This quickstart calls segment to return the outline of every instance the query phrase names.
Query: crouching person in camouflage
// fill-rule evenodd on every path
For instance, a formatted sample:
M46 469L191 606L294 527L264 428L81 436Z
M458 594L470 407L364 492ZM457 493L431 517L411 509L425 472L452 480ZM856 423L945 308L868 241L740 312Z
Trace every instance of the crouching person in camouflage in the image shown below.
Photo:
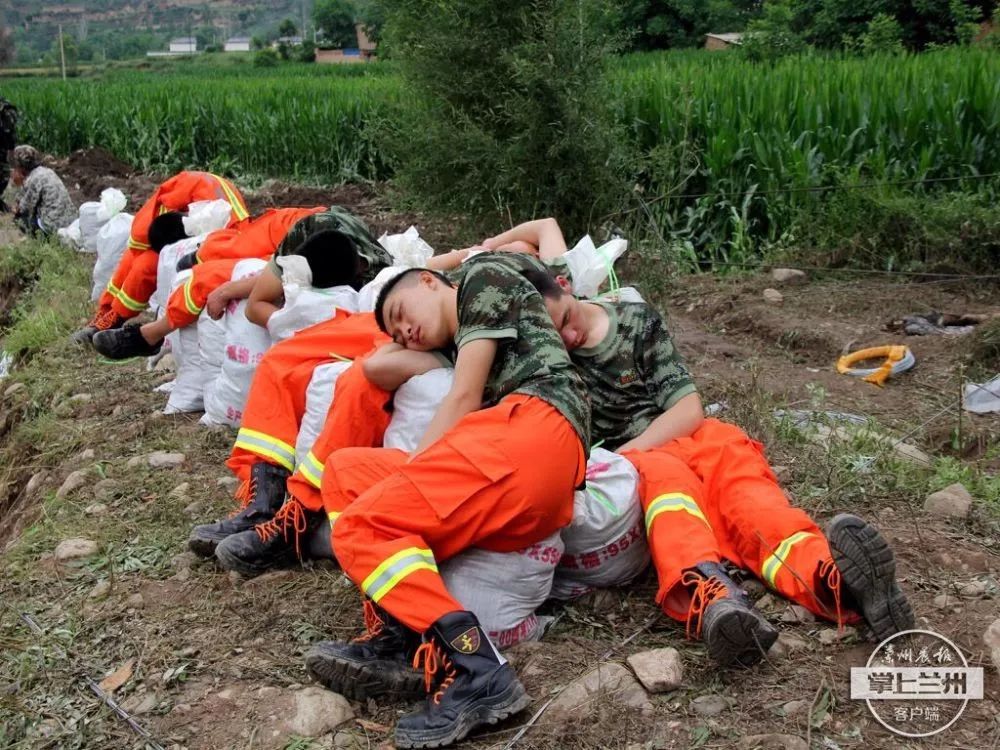
M35 148L23 144L13 150L10 159L12 181L21 191L14 206L15 221L22 230L29 234L50 235L72 223L78 213L63 182L54 171L41 165L41 156Z

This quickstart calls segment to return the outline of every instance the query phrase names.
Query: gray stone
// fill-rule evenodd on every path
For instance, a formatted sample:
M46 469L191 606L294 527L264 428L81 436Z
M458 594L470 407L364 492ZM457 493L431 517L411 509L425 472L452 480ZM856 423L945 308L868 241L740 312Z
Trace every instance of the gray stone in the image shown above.
M82 463L92 461L96 458L96 452L91 448L87 448L76 455L73 460L77 462Z
M146 463L146 456L133 456L128 460L126 464L126 468L133 469L137 468L141 466Z
M703 695L694 699L690 702L690 706L694 712L702 716L708 717L715 716L721 713L732 705L732 699L725 696L717 695Z
M58 415L66 416L74 413L77 407L90 403L93 399L92 394L86 393L82 393L73 395L65 399L57 406L55 410Z
M787 285L797 285L807 283L808 278L805 272L797 269L785 268L776 268L771 271L770 276L772 280L780 284Z
M679 652L673 648L659 648L630 655L626 660L646 690L652 693L661 693L676 689L683 684L683 668Z
M76 490L83 486L87 480L87 470L77 470L70 473L56 492L56 497L63 500Z
M22 382L17 382L7 387L4 393L4 397L10 397L22 391L26 390L27 386Z
M855 628L846 625L843 629L839 630L835 628L828 628L821 631L818 637L819 641L824 645L832 645L839 642L849 640L855 636L857 632Z
M300 736L315 737L334 730L339 726L353 719L354 713L348 701L341 695L315 686L311 686L295 692L295 713L287 723L288 731Z
M102 503L95 503L90 505L88 505L84 510L84 514L89 515L98 516L106 514L108 506Z
M190 484L187 482L183 482L177 486L169 493L169 497L174 498L179 498L184 499L190 494Z
M99 548L96 542L83 538L72 538L61 541L54 551L54 558L58 561L63 561L88 557L97 553Z
M201 515L204 510L204 504L200 501L193 501L184 508L185 513L193 517L197 517Z
M101 580L94 586L88 594L88 598L93 599L100 599L107 596L111 589L111 585L109 581L105 580Z
M102 479L93 486L93 495L99 499L107 501L115 498L121 490L121 484L118 480L110 479Z
M939 609L947 609L957 604L958 600L955 595L947 593L943 593L934 597L933 602L934 606Z
M173 567L179 571L182 570L188 570L200 560L199 556L194 553L189 551L185 551L176 555L171 558L171 563Z
M809 708L810 702L806 700L795 700L785 703L782 707L782 711L786 717L796 716Z
M158 451L149 455L147 459L149 466L153 468L175 468L181 465L185 462L186 458L183 453L162 452Z
M41 471L34 474L29 480L25 488L25 493L27 497L32 498L38 494L43 484L48 477L47 472Z
M337 732L333 738L333 747L342 750L349 750L361 747L359 739L352 732L342 730Z
M796 604L792 604L781 614L779 619L783 622L788 623L812 623L816 621L816 617L813 613L801 606Z
M236 477L230 476L219 478L216 482L216 486L227 488L235 488L239 485L239 481Z
M974 580L961 586L959 592L961 596L969 598L978 598L987 593L989 586L985 581L979 580Z
M141 593L136 593L126 598L126 606L137 609L144 607L145 601Z
M780 660L787 658L793 653L801 651L807 650L808 646L807 642L799 637L788 633L782 632L776 641L768 652L768 658Z
M929 513L940 517L964 519L968 517L973 499L967 489L961 483L955 483L937 492L931 494L925 499L924 510Z
M778 290L771 288L763 290L763 299L770 304L781 304L783 301L783 295Z
M122 702L122 708L131 713L136 715L140 715L148 713L154 710L158 705L159 701L157 697L154 693L148 693L143 695L141 694L134 695Z
M579 709L586 706L602 693L617 703L646 712L653 712L653 707L642 687L630 671L620 664L614 663L605 663L568 684L550 706L547 714L554 719L561 719L573 714Z
M764 734L744 737L740 739L738 746L740 750L809 750L809 746L804 739L794 735L782 734Z

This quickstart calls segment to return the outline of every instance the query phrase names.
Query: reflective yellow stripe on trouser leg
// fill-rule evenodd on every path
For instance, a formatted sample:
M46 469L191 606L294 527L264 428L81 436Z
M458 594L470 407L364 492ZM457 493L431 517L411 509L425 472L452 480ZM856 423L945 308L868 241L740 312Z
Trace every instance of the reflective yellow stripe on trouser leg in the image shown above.
M437 573L438 569L432 551L425 548L410 547L396 553L378 565L375 569L362 583L362 589L367 596L377 603L393 589L398 583L411 574L420 570L428 570Z
M290 472L294 469L295 454L294 447L267 434L246 428L241 428L238 433L235 446L252 453L272 460L286 469Z
M777 589L776 578L780 568L784 565L788 555L795 544L816 535L812 532L801 531L793 534L782 541L765 560L762 566L761 575L765 582L773 589Z
M645 515L645 524L648 535L651 531L653 522L662 512L682 512L687 513L701 520L711 529L711 526L695 500L690 496L682 493L668 493L659 496L652 501L647 508Z

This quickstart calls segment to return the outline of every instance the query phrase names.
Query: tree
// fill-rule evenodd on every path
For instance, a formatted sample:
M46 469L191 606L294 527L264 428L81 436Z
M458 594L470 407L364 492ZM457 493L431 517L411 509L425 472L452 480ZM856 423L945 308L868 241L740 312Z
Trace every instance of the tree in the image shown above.
M6 27L0 27L0 65L8 65L15 59L15 46L12 34Z
M381 33L386 21L385 11L381 0L357 0L355 7L356 20L363 25L365 33L370 40L378 46L381 41Z
M878 54L898 54L903 52L902 31L900 24L892 17L886 14L877 14L869 23L866 33L860 38L860 49L865 55Z
M297 27L294 21L290 18L286 18L279 24L279 36L290 37L297 35Z
M795 0L770 0L764 4L762 16L749 24L742 40L742 52L750 59L756 61L772 60L785 56L802 52L806 46L804 41L794 28L795 10L792 4Z
M648 49L699 46L703 43L705 34L712 32L727 32L742 31L759 10L760 0L626 0L622 5L622 25L633 32L632 46L636 49Z
M354 5L348 0L317 0L313 12L313 18L317 27L322 33L327 42L338 47L355 47L357 43L357 37L355 29L355 12Z

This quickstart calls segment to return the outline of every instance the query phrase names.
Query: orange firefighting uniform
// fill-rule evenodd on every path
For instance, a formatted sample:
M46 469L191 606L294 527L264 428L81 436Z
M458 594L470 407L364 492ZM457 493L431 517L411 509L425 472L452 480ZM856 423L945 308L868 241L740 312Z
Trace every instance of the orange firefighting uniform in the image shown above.
M336 452L329 457L324 475L324 502L343 509L333 526L333 549L343 569L367 597L411 629L422 633L444 614L464 609L447 591L437 571L437 564L473 546L498 551L514 551L538 542L570 522L573 510L573 490L583 479L586 463L583 447L572 425L552 406L538 398L514 394L492 407L467 414L449 432L410 461L403 451L352 448Z
M290 472L295 469L295 444L305 407L306 390L316 367L322 364L343 359L354 360L391 340L378 329L373 313L352 313L337 308L335 317L305 329L269 349L255 372L236 441L227 465L244 484L248 482L252 465L261 461L284 467ZM336 401L340 403L342 394L349 391L340 385L347 372L338 379ZM321 504L315 502L306 506L318 510Z
M123 318L132 318L144 309L156 286L158 253L152 251L148 242L148 231L151 223L157 216L170 211L184 211L195 201L225 199L232 207L230 225L246 220L249 215L243 198L237 189L228 180L206 172L184 171L165 181L135 215L126 249L100 301L96 318L103 318L111 311Z
M693 435L675 440L650 451L628 451L622 454L636 467L640 477L640 492L650 550L660 580L656 600L668 616L685 622L689 614L687 597L671 595L686 570L701 562L728 560L752 572L776 592L827 619L853 623L859 617L851 612L842 612L839 601L818 600L815 580L818 567L832 565L830 548L823 533L805 511L791 506L764 456L763 447L736 426L708 418Z
M211 292L230 280L236 264L242 260L251 258L266 259L270 258L293 225L306 216L326 210L322 207L304 208L270 209L260 216L240 223L233 228L216 231L208 235L198 252L199 263L192 267L192 273L183 285L171 292L166 309L167 318L175 329L195 323L204 307Z

